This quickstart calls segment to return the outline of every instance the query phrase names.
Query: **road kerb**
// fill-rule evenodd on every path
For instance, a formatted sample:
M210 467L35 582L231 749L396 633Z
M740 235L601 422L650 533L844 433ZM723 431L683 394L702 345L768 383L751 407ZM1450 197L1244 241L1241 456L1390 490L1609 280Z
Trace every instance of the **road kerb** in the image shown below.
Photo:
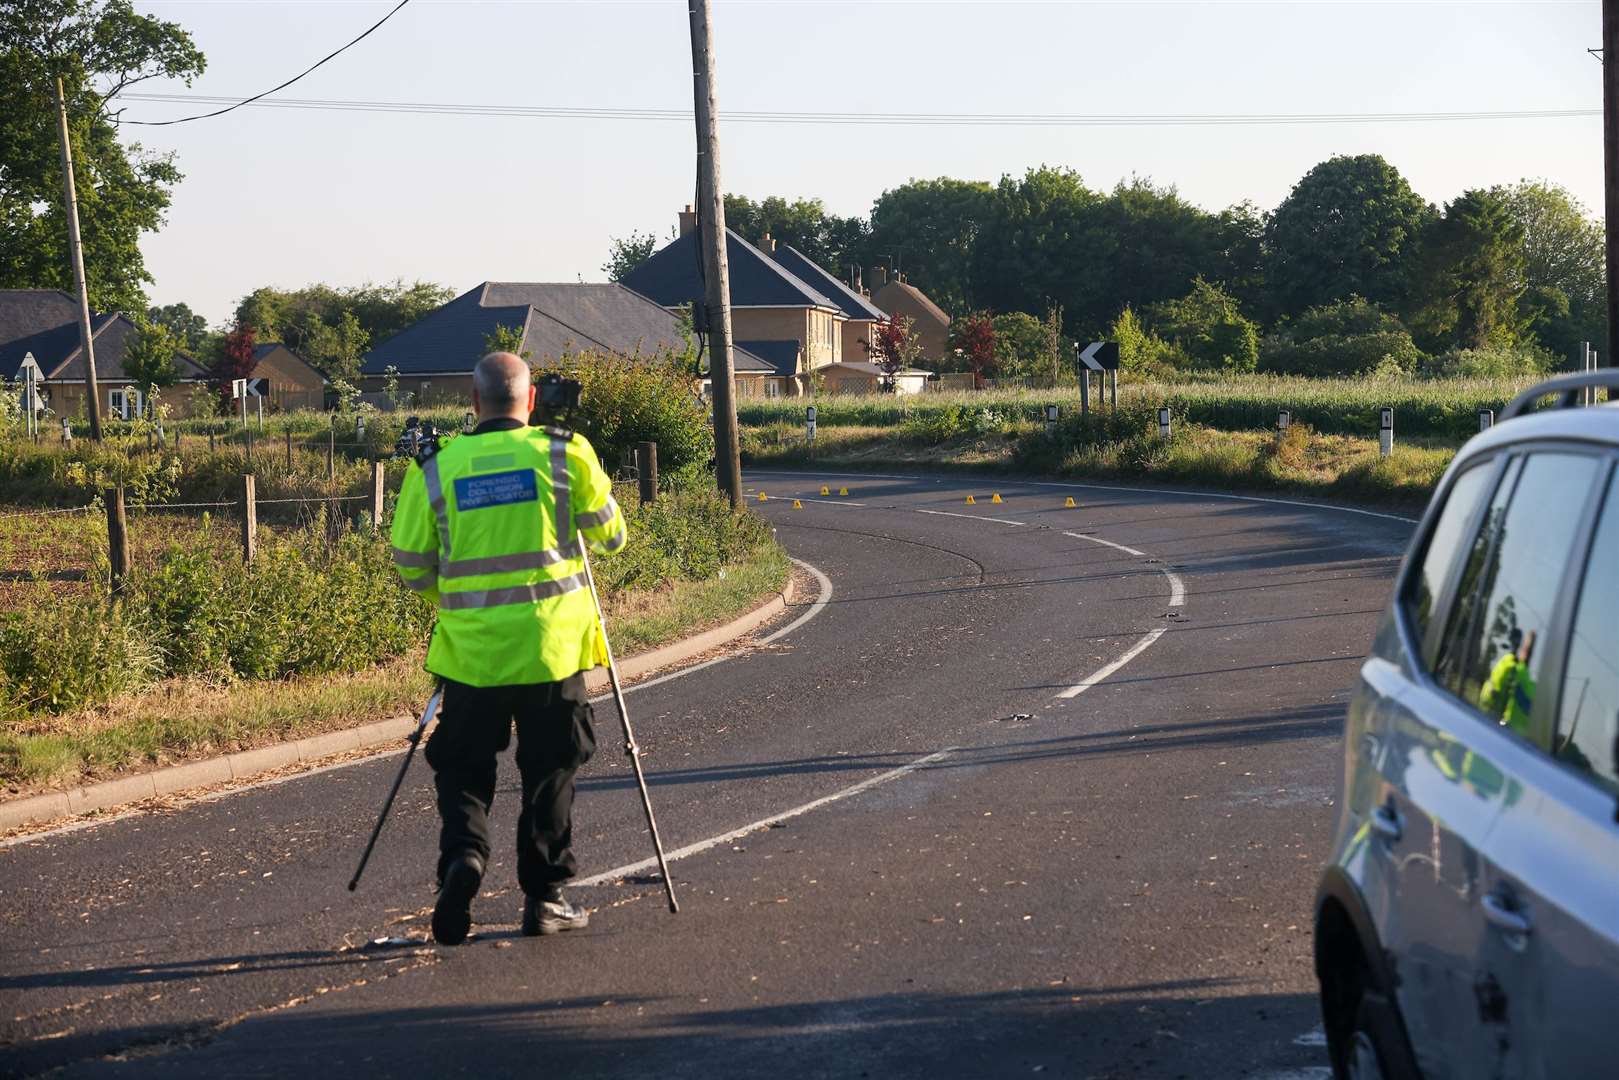
M0 830L7 830L113 808L180 791L244 778L291 765L310 762L338 753L384 745L407 737L417 722L413 716L399 716L348 729L168 767L128 777L0 803ZM674 666L746 636L786 610L794 597L791 577L786 587L752 610L723 625L619 662L621 677L627 681L660 669ZM604 669L594 669L585 676L592 694L610 685Z

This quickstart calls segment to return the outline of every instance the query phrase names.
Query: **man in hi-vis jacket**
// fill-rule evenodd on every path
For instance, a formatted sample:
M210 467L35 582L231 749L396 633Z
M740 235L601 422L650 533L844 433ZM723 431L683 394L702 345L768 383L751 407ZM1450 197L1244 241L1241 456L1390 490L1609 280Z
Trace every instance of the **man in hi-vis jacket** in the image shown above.
M460 944L470 933L472 907L489 857L488 813L496 785L496 755L509 745L515 720L522 796L518 827L518 878L525 897L521 931L530 936L583 928L589 915L563 897L560 886L576 872L570 847L574 776L596 747L583 672L606 660L605 645L585 576L581 544L601 554L617 553L626 543L625 521L611 493L611 484L588 440L561 427L529 427L536 394L526 361L508 352L483 357L475 369L472 395L478 426L409 468L397 504L391 535L395 565L407 587L437 602L438 615L425 666L445 684L439 723L426 745L442 821L433 935L441 944Z

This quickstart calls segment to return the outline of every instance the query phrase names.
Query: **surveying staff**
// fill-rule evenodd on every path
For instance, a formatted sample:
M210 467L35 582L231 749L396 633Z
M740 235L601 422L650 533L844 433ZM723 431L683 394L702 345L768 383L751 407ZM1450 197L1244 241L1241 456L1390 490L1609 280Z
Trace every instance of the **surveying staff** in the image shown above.
M431 927L438 943L460 944L471 930L471 908L489 857L488 813L496 784L496 755L509 745L515 718L523 800L518 822L518 879L525 896L521 932L530 936L583 928L589 915L563 897L560 886L575 873L570 834L575 771L592 756L595 742L583 671L606 661L606 646L584 575L581 542L603 555L618 552L626 542L625 521L611 494L611 484L587 439L560 427L529 427L536 397L527 363L511 353L492 353L477 363L472 384L477 427L410 467L401 489L392 530L393 560L406 585L438 603L438 618L425 666L445 684L439 722L426 747L442 820L437 899Z

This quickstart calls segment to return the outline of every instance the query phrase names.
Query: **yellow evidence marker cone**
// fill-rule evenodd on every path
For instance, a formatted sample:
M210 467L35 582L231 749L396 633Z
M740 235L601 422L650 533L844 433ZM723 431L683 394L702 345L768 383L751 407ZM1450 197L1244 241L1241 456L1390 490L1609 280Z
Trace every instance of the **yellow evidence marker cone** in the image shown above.
M831 494L828 486L823 485L820 490L820 494L823 496L827 496Z
M1003 501L999 493L994 493L991 500L992 504L1001 504Z
M965 499L966 505L975 505L975 500L974 496L969 494Z
M802 510L802 504L800 500L795 498L793 501L793 509Z
M1074 498L1068 495L1065 499L1065 508L1076 508L1076 504Z
M847 487L840 487L838 494L841 496L847 496L849 492L848 491Z
M761 502L767 501L767 496L765 492L761 491L758 496L758 501Z

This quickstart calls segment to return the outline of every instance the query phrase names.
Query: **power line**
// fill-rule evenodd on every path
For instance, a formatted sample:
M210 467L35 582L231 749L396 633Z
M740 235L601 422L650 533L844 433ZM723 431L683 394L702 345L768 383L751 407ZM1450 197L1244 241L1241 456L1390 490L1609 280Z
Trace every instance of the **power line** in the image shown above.
M723 121L742 123L897 126L1024 126L1049 127L1238 126L1566 119L1602 116L1601 108L1564 108L1560 109L1366 113L1270 114L1118 114L856 113L771 110L730 110L721 115ZM627 120L693 122L690 110L658 108L498 105L322 99L261 99L264 95L242 101L226 97L134 92L119 95L126 100L198 103L235 102L232 108L251 103L256 107L300 110L554 119Z
M243 100L235 100L226 98L180 97L181 101L232 102L226 107L200 114L159 121L118 120L117 123L144 126L166 126L219 116L230 112L245 105L257 103L262 99L298 81L367 37L390 19L411 0L401 1L378 21L356 37L295 76L272 88ZM121 96L132 97L137 95L127 94Z

